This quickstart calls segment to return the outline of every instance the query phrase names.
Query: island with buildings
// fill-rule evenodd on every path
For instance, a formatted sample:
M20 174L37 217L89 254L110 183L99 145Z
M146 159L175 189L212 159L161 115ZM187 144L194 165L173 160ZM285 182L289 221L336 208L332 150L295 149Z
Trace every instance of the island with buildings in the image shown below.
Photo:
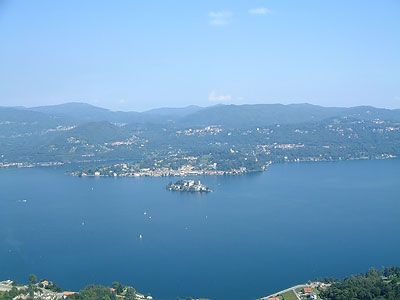
M166 189L170 191L191 192L212 192L212 189L198 181L197 183L193 180L180 180L174 183L170 182L166 187Z

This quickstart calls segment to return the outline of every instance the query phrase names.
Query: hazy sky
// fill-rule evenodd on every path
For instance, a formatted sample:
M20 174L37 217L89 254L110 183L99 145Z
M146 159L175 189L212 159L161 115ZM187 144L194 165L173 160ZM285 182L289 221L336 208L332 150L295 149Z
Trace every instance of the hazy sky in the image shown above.
M308 103L330 106L372 105L377 107L400 108L400 0L366 1L331 0L311 1L187 1L128 1L50 0L0 1L0 106L32 106L56 104L68 102L85 102L110 109L141 111L158 107L181 107L191 105L209 106L218 103L234 104L257 103Z

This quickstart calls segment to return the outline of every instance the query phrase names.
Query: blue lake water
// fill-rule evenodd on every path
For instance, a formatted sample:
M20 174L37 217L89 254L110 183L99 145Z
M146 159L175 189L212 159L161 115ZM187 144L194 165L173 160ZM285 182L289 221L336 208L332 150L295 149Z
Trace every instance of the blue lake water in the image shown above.
M302 283L320 276L340 277L365 271L371 266L378 267L400 264L400 160L386 160L272 165L265 173L231 177L197 177L215 191L210 194L189 194L166 191L165 185L179 178L81 178L66 176L63 169L42 168L30 169L0 169L0 279L16 279L20 282L26 282L29 274L34 272L40 278L50 278L65 289L78 290L90 283L109 285L114 281L133 286L141 292L151 294L157 299L174 299L178 296L208 297L216 299L255 299L295 284Z

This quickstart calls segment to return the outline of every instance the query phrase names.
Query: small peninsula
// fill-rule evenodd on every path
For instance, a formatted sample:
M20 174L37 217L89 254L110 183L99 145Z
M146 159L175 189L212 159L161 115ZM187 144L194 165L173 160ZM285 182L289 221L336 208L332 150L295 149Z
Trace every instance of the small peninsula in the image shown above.
M194 180L180 180L174 183L170 182L166 187L166 189L171 191L190 192L212 192L212 189L205 185L201 184L200 180L196 183Z

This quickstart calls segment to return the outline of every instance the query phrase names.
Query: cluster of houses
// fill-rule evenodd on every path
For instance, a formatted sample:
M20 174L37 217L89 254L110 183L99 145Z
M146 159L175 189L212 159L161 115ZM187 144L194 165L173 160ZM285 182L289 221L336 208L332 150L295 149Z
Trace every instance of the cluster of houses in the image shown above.
M65 300L68 296L78 293L73 291L56 292L46 289L54 283L47 280L43 280L35 284L39 289L32 294L34 295L29 295L29 293L23 293L13 298L13 300L22 300L27 299L32 297L38 300ZM0 282L0 291L10 291L13 286L12 284L14 281L10 280ZM153 296L146 296L142 294L136 292L135 296L136 300L153 300ZM18 290L26 289L28 286L17 286ZM115 292L115 288L110 288L110 292ZM118 296L121 300L123 296Z
M317 300L318 298L316 294L317 293L314 293L312 288L306 287L304 288L303 289L303 295L307 298L314 300Z

